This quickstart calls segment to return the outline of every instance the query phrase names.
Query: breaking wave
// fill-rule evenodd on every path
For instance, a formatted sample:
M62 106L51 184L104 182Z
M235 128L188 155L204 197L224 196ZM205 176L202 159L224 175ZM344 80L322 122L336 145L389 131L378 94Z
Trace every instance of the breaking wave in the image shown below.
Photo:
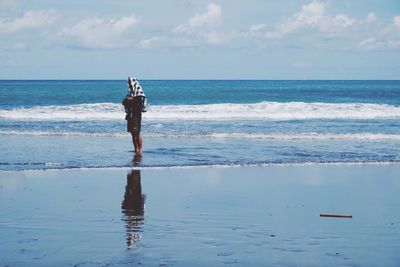
M320 103L290 102L286 103L276 102L262 102L253 104L232 104L228 103L222 104L188 105L155 105L148 108L148 112L143 115L145 119L152 120L242 120L246 119L257 120L297 120L320 119L393 119L400 118L400 107L398 106L383 104L361 103ZM97 120L120 120L124 118L124 111L122 105L114 103L98 103L94 104L83 104L59 106L36 106L28 108L17 108L9 110L0 109L0 119L17 120L74 120L78 121Z

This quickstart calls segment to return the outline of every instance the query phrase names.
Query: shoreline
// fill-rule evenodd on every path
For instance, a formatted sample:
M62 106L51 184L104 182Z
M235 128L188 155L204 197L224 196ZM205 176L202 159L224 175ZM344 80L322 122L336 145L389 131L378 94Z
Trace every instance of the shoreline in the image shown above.
M0 174L2 172L34 172L57 171L79 171L102 170L130 170L134 169L141 170L153 170L184 169L191 169L214 168L250 168L275 167L282 167L321 166L377 166L400 165L400 161L385 161L381 162L317 162L295 163L273 163L251 164L217 164L199 165L177 166L115 166L105 167L101 166L97 167L81 167L59 168L28 169L16 170L0 170Z

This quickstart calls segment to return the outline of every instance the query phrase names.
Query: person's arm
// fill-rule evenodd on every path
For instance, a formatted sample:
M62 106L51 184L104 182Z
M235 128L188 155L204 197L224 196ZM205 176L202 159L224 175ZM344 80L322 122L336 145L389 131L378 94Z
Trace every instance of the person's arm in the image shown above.
M131 103L128 103L132 101L132 97L131 97L128 95L127 95L122 102L122 105L124 105L125 113L129 113L131 108L129 104Z
M128 95L128 96L125 97L122 102L122 105L127 106L129 102L133 99L132 97Z
M127 97L125 97L122 102L122 105L126 106L127 104Z

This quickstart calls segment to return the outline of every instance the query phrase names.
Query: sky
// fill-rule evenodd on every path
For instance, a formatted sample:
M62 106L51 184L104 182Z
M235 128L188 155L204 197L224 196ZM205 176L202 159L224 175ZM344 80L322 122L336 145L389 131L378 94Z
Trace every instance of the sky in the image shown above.
M0 79L124 79L131 74L141 79L400 79L400 0L394 0L247 0L168 0L84 0L0 0Z

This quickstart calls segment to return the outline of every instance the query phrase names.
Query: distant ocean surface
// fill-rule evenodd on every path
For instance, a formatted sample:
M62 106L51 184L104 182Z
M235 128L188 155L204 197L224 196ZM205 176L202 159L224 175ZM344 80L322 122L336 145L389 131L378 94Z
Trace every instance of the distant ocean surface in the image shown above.
M137 166L144 167L163 167L219 165L307 164L334 163L400 163L400 81L262 81L242 80L238 81L198 80L140 80L148 99L148 110L143 116L142 134L144 139L144 153L141 160L135 159L130 134L126 132L126 123L121 102L128 91L125 80L100 81L62 80L52 81L4 81L0 82L0 170L53 169L76 168L123 167Z

